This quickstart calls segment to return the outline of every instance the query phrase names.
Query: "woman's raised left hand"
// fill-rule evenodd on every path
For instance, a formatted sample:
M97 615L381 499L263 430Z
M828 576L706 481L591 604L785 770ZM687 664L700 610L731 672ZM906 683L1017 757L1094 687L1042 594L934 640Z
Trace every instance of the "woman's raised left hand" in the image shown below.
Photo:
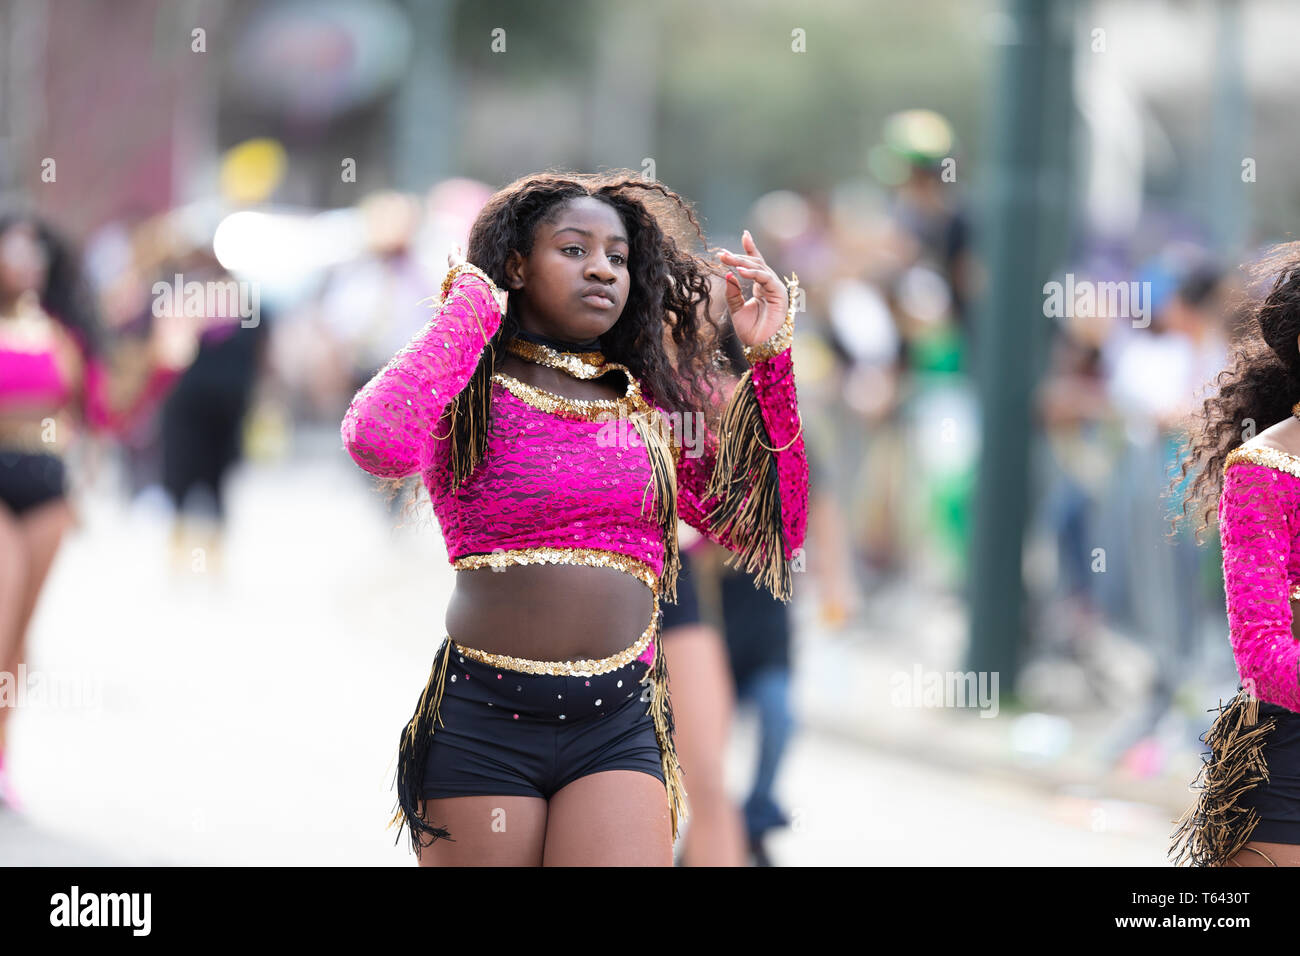
M729 273L726 279L726 299L736 333L745 346L755 346L767 341L784 323L789 304L789 298L786 285L764 259L747 229L742 236L742 243L748 254L736 254L724 249L719 255L720 261L733 268L734 272L754 281L755 296L746 300L734 274Z

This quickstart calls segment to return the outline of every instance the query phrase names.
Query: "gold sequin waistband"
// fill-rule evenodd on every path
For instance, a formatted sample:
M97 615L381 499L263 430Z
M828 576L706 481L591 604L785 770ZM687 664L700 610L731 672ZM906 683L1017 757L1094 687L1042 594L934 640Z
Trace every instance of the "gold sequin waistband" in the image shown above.
M488 652L462 645L447 637L456 652L471 659L491 666L518 672L556 676L593 676L615 670L636 660L647 647L656 633L660 609L657 592L653 599L653 608L651 622L633 645L605 658L562 661L533 660Z
M452 561L452 568L459 569L502 568L514 565L541 564L565 564L608 567L628 573L642 581L657 595L659 590L658 577L650 566L642 560L619 553L602 549L577 547L529 547L518 549L501 549L488 554L467 555Z

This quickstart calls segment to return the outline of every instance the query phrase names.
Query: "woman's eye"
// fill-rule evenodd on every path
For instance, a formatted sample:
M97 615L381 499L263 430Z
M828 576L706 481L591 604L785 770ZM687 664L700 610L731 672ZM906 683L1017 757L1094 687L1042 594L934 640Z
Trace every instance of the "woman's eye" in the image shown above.
M616 260L621 264L625 265L627 261L627 257L620 253L615 253L610 255L610 260ZM567 253L572 250L576 250L579 254L583 254L585 251L582 247L574 245L561 248L563 252Z

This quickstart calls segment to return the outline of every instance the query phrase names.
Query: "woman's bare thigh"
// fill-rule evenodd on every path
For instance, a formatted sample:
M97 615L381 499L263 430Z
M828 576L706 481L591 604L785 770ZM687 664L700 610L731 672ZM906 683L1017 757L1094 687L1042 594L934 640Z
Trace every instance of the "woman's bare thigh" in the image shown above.
M678 627L662 641L668 665L669 689L673 702L675 725L681 739L676 742L683 771L695 779L715 773L721 778L721 760L727 744L734 710L734 693L725 643L715 629L703 624ZM688 750L694 758L695 770L688 766L685 754Z
M547 823L547 801L539 797L511 795L440 798L424 801L425 822L449 829L453 840L438 839L420 850L419 866L541 866Z
M13 626L15 635L8 643L8 647L0 647L0 667L15 670L25 657L25 639L46 579L64 535L75 522L75 517L67 498L60 498L35 507L19 516L16 521L19 535L22 541L26 566L25 580Z
M732 801L725 785L725 758L734 710L734 690L724 637L707 624L693 624L677 627L664 634L663 647L667 660L675 729L675 744L688 792L687 798L692 824L684 838L681 859L685 866L743 866L746 858L743 819L737 805Z
M26 549L18 519L6 505L0 504L0 669L3 669L16 645L19 622L22 616L24 597L27 592L29 573Z
M67 499L61 498L35 507L18 518L20 530L26 544L31 574L28 583L25 609L29 617L33 612L42 587L65 535L75 523L75 516Z
M610 770L584 776L567 785L551 797L548 808L544 860L544 866L671 866L673 862L671 820L665 784L655 776L640 771Z

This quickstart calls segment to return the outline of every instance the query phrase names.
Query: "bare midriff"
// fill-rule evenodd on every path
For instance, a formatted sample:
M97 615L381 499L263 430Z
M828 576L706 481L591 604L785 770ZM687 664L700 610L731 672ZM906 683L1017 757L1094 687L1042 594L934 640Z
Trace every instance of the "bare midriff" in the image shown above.
M461 569L456 572L456 584L446 615L446 632L459 644L489 652L536 660L600 659L634 645L651 622L654 605L652 589L637 577L614 568L564 564L527 564L496 568ZM556 370L502 354L497 369L535 386L576 399L617 399L622 390L603 382L577 380Z
M0 409L0 448L11 449L35 453L58 454L67 444L67 437L74 428L65 409L54 407L45 402L38 405L28 404L20 407L17 403L10 403L4 409Z
M573 565L520 565L503 568L482 568L457 571L455 587L446 614L446 631L455 642L484 651L535 660L600 659L634 645L651 622L654 604L652 590L640 579L614 568Z

